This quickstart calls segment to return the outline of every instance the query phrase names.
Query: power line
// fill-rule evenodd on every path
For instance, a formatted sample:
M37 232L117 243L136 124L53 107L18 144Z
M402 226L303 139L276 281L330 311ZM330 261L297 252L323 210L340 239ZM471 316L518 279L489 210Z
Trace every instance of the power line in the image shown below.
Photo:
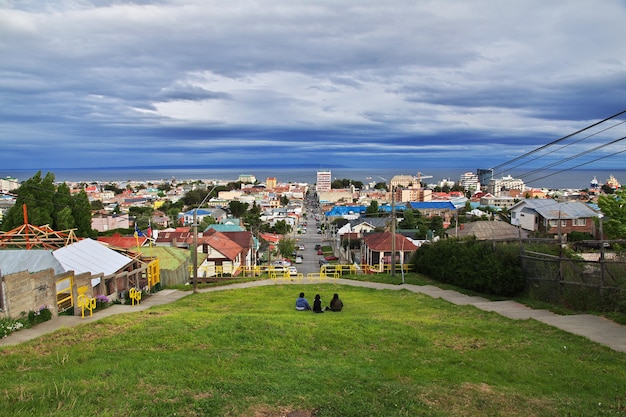
M526 157L534 154L553 145L563 141L571 137L581 133L614 118L626 113L626 109L600 121L586 127L577 131L560 138L547 144L533 150L525 154L519 156L511 160L491 168L494 171Z
M524 174L518 175L522 179L526 177L561 164L567 162L585 155L608 146L612 145L625 139L626 139L626 136L621 138L617 139L605 144L600 145L594 148L569 157L559 161L555 162L544 167L533 170Z
M549 174L542 177L527 181L529 183L541 180L560 173L570 170L575 169L580 167L600 160L620 154L624 152L626 152L626 148L622 150L612 154L603 156L587 162L582 163L578 165L568 168L552 173Z
M594 133L586 136L571 143L562 146L554 150L541 155L535 157L526 162L523 162L509 168L507 169L512 170L519 167L531 162L535 161L541 158L559 151L568 147L574 145L592 137L626 123L626 121L622 121L611 126ZM498 172L492 175L497 176L503 173L504 171Z

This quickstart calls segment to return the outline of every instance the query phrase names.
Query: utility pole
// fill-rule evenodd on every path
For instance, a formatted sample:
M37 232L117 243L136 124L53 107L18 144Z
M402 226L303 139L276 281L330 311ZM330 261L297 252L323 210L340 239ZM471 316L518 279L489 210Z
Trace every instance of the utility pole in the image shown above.
M391 201L392 206L391 231L391 239L392 237L391 246L391 277L395 276L396 262L396 222L395 203L394 188L390 181L391 194L392 192Z
M197 267L198 269L197 260L197 207L194 211L193 220L193 240L192 244L193 248L192 256L193 264L193 276L192 274L193 282L193 293L197 293Z
M198 206L194 209L193 218L193 236L192 247L193 273L192 277L193 281L193 293L197 293L197 267L198 269L197 260L197 239L198 235L197 228L197 212L198 208L202 206L210 197L211 193L214 191L218 184L215 184L207 194Z

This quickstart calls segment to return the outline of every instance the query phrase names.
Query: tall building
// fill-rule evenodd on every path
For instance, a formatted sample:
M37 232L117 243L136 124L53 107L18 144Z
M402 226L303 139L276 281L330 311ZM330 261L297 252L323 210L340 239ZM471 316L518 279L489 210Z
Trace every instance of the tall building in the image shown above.
M466 172L460 176L459 184L464 187L465 191L480 191L480 184L478 175L471 172Z
M481 184L485 185L490 183L490 182L493 178L493 170L491 169L477 169L478 182Z
M331 170L317 170L316 187L316 192L326 192L331 190L332 179Z
M504 191L517 190L521 193L524 191L525 187L523 180L514 178L509 175L500 179L491 179L487 187L487 191L493 195L497 197L502 196Z
M9 192L18 189L20 186L19 181L16 179L8 176L5 178L0 178L0 191L3 192Z
M266 186L268 189L272 189L276 188L277 184L277 179L274 177L267 177L266 182Z

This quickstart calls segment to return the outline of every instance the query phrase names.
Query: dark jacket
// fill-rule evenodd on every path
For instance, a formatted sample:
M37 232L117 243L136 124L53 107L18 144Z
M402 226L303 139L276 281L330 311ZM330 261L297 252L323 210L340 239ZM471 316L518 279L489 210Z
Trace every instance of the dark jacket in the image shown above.
M318 295L317 297L316 295L313 306L313 312L318 313L323 313L322 307L321 300Z
M331 311L335 311L337 312L341 311L343 307L343 303L342 302L338 297L334 297L331 301L329 307Z

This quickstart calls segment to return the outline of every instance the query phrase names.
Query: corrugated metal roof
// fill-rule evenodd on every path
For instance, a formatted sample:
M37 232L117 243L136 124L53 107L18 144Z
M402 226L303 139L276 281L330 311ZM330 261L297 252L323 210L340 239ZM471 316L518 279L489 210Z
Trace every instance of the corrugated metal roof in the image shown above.
M66 271L63 267L53 255L51 250L23 250L0 250L0 274L5 275L26 271L33 273L49 269L53 269L55 274L60 274Z
M456 206L450 201L432 201L428 202L409 202L410 206L414 209L420 210L433 209L444 209L455 210Z
M526 211L526 208L534 210L546 219L565 219L580 218L597 217L598 213L590 206L581 202L557 202L551 199L526 199L516 204L514 207L518 207L524 203L526 207L522 206L522 211Z
M54 257L58 260L66 271L73 271L77 274L89 272L92 274L98 274L111 275L123 268L132 261L130 258L108 248L103 244L91 239L85 239L54 251L53 252Z

